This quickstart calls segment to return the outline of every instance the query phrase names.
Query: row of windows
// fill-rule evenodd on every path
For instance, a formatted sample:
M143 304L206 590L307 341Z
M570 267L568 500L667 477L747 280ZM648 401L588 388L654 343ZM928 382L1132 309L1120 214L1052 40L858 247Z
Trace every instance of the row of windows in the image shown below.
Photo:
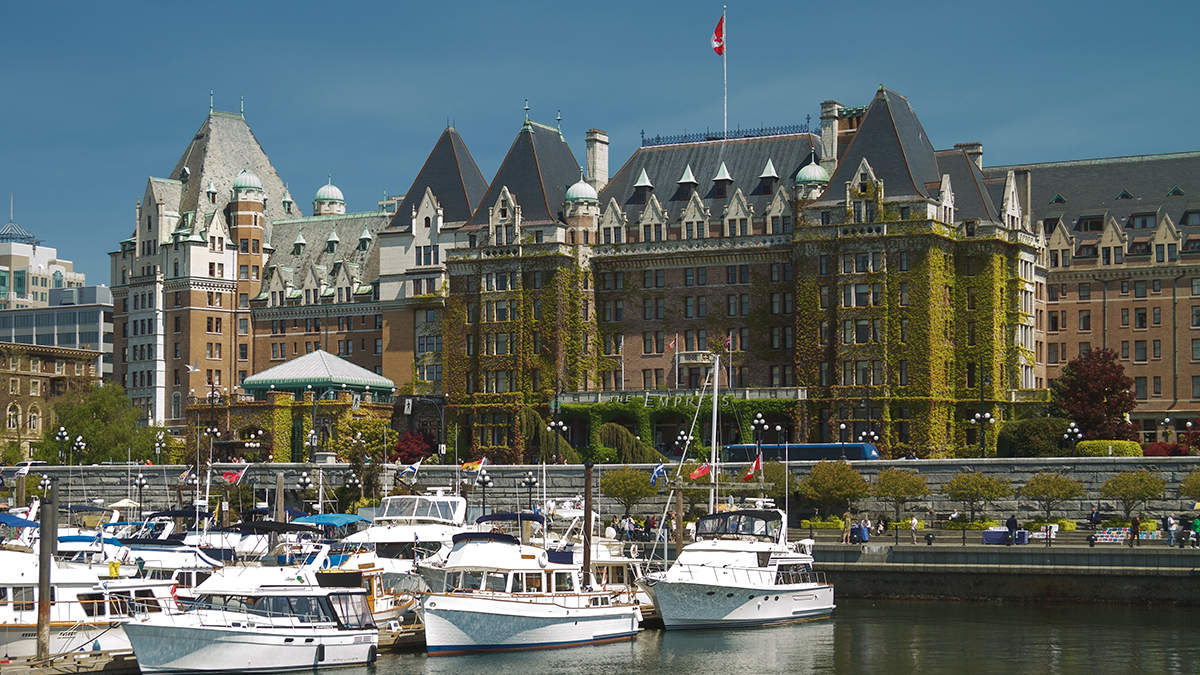
M882 251L872 251L842 255L842 261L841 270L843 274L856 274L878 272L886 270L887 253ZM911 266L910 254L906 251L900 251L894 253L899 271L909 271ZM818 274L825 277L831 273L831 256L821 254L818 258ZM832 259L836 262L836 257Z

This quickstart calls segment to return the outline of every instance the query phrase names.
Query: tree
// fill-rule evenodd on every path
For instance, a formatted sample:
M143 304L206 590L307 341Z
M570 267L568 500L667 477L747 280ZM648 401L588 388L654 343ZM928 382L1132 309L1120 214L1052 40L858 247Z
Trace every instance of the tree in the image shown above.
M1185 499L1200 500L1200 469L1196 469L1191 472L1181 480L1178 490L1178 494L1180 498Z
M1122 471L1109 479L1101 486L1101 496L1108 499L1112 499L1121 503L1126 519L1130 518L1132 512L1137 506L1155 498L1161 497L1165 489L1166 481L1159 475L1144 469L1140 469L1133 471Z
M997 500L1011 496L1014 492L1011 483L1007 480L999 476L990 476L976 471L962 471L943 484L941 489L950 499L960 502L969 513L971 521L975 521L977 512L981 511L983 507Z
M924 477L915 471L905 470L892 467L888 467L879 472L871 489L871 493L877 498L892 503L894 510L894 522L899 522L901 510L905 503L915 498L924 496L930 493Z
M785 508L787 502L784 491L786 482L787 496L796 494L799 488L797 480L786 474L784 465L780 462L772 461L764 464L762 474L765 482L770 483L771 487L766 492L767 496L771 498L779 508Z
M410 465L426 457L431 453L432 441L426 434L410 429L401 436L394 447L393 452L389 457L390 462L401 464Z
M870 486L849 463L841 461L820 461L812 468L809 475L797 483L798 493L817 503L828 514L832 514L836 507L863 498L869 494Z
M603 444L616 450L618 463L654 463L663 459L662 455L645 444L626 428L610 421L599 428L599 439Z
M1136 408L1136 400L1132 388L1135 381L1126 375L1115 351L1108 349L1094 349L1070 361L1062 370L1061 376L1051 382L1051 401L1079 425L1086 439L1137 440L1136 430L1125 416Z
M1029 479L1021 489L1021 495L1030 499L1039 504L1045 512L1046 521L1050 521L1052 509L1065 501L1084 496L1085 492L1081 483L1062 474L1049 472L1040 472Z
M1065 446L1064 434L1071 421L1064 418L1031 418L1010 422L1004 425L997 436L997 457L1046 457L1061 456L1069 453L1069 446Z
M617 469L604 472L600 479L601 495L618 501L624 508L624 514L628 516L633 506L644 499L654 496L658 491L657 485L651 485L651 474L627 466L623 466Z
M117 461L153 459L154 442L161 428L144 426L140 423L144 412L135 408L120 386L108 384L68 392L55 406L56 424L46 424L42 440L37 444L33 457L53 464L59 461L60 444L55 438L61 425L71 440L66 443L66 451L75 463L87 464ZM72 449L73 440L80 436L86 445L82 457Z

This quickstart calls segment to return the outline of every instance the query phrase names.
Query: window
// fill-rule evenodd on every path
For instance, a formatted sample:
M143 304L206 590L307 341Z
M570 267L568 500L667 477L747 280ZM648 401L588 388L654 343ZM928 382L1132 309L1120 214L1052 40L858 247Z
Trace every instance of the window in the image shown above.
M1147 377L1135 377L1135 397L1139 400L1143 400L1147 399Z
M1091 331L1090 318L1090 310L1081 310L1079 313L1079 331Z
M1152 357L1156 359L1161 358L1161 340L1152 340Z
M1129 312L1128 308L1122 308L1121 313L1121 326L1129 327Z
M1129 341L1122 341L1121 346L1121 359L1129 359Z
M1147 310L1143 307L1135 308L1135 328L1147 328Z
M1143 298L1147 297L1147 290L1145 281L1134 281L1134 298Z
M908 360L900 360L899 365L899 382L900 386L908 386Z
M1143 340L1138 340L1134 342L1134 360L1138 362L1145 362L1147 359L1147 343Z

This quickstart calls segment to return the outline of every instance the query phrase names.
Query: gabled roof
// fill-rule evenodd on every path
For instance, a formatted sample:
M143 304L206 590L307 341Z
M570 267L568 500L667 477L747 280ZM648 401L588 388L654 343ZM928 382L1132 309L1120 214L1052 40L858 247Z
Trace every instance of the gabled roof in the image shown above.
M985 183L984 175L963 149L936 151L937 169L939 174L949 174L954 195L954 206L957 220L975 220L1002 223L998 207ZM1003 183L998 194L1003 195ZM889 192L885 182L885 194Z
M278 220L276 224L275 236L278 242L291 242L279 247L269 258L268 265L273 268L332 270L335 264L340 262L360 270L356 280L359 285L372 284L378 277L378 256L374 238L369 239L366 252L358 249L362 233L376 234L387 225L390 215L382 211L328 215ZM306 243L299 255L294 254L294 243ZM297 275L292 280L302 289L304 277ZM328 253L327 244L332 241L337 244L334 253ZM330 283L330 274L324 274L316 281Z
M842 157L830 182L829 199L841 202L845 183L856 180L856 173L864 156L878 178L883 180L885 197L910 196L927 198L931 195L926 185L940 183L940 176L933 148L908 100L899 94L881 87L869 107L854 138Z
M694 185L696 195L718 215L739 188L756 214L764 214L775 194L762 192L763 182L759 177L769 159L790 186L800 168L808 162L814 151L819 155L819 137L808 134L787 134L720 141L657 145L639 148L613 176L600 195L602 205L615 200L630 222L637 222L646 205L636 203L634 186L643 170L654 185L660 186L653 191L672 222L680 219L689 202L684 196ZM713 189L714 179L723 163L734 180L727 186L727 198L715 199ZM679 186L686 183L688 190L681 190Z
M1079 217L1106 214L1105 218L1113 218L1123 227L1127 227L1131 215L1155 213L1168 215L1174 223L1193 237L1200 235L1200 227L1184 227L1186 213L1200 210L1200 205L1189 200L1186 194L1200 194L1200 152L1179 153L1081 160L1022 165L987 167L983 171L989 178L1005 176L1009 170L1027 170L1030 174L1032 220L1059 218L1071 231L1075 231ZM1098 232L1077 233L1085 241L1100 236ZM1116 199L1123 189L1134 195L1132 199ZM1177 186L1184 195L1169 195ZM1062 203L1052 203L1057 195L1063 198Z
M289 390L304 389L310 384L319 396L326 389L346 385L348 389L361 390L368 387L389 396L394 385L393 381L350 362L319 349L248 377L242 385L248 391L270 390L272 384L276 390Z
M411 226L412 210L419 204L427 189L432 191L443 210L443 224L463 223L469 220L481 201L487 189L487 184L458 132L452 127L446 127L396 211L395 216L387 227L408 230Z
M180 183L177 203L166 202L167 209L179 212L212 210L206 192L210 184L216 188L218 210L229 199L234 181L240 172L247 169L261 180L266 201L264 229L266 240L271 241L272 221L286 216L281 202L288 191L242 115L212 110L206 118L168 177ZM183 180L186 167L187 179Z
M488 208L494 205L502 188L507 187L521 208L522 222L526 224L562 222L562 207L567 189L579 180L579 165L558 129L527 120L516 138L467 227L485 227L488 223Z

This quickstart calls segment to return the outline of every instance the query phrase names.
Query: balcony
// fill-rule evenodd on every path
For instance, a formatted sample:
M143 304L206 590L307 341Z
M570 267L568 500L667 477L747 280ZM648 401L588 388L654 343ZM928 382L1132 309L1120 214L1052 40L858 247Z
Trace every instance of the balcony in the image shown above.
M734 252L753 249L774 248L791 245L792 234L758 235L727 237L716 237L646 242L596 245L594 249L596 256L624 256L719 252Z
M560 395L560 402L565 403L594 404L598 403L642 401L644 406L649 407L674 405L683 403L690 398L693 405L703 392L696 389L636 390L583 392L566 392ZM722 398L727 397L737 400L765 400L769 399L807 401L807 388L785 387L782 388L748 388L722 389L718 393Z

